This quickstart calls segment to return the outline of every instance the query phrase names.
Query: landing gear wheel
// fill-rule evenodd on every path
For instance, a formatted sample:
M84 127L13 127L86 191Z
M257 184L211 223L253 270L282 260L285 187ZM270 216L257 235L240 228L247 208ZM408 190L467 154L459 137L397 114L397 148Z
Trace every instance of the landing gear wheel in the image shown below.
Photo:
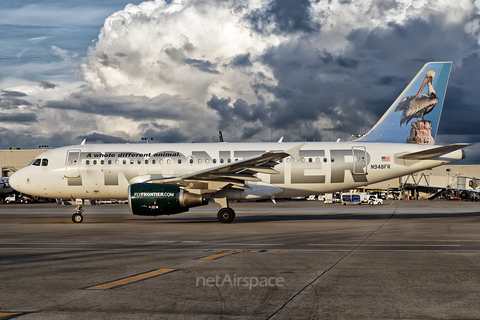
M235 217L235 213L233 209L229 208L223 208L219 210L217 216L218 220L223 223L229 223L233 221Z
M80 214L75 213L75 214L72 215L72 221L75 223L81 223L83 220L83 216Z

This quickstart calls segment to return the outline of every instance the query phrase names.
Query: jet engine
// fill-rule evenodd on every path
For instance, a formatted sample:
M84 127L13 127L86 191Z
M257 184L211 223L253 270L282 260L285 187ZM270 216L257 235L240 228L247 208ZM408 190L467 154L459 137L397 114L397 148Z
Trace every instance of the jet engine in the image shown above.
M177 185L148 183L138 183L129 185L128 196L130 211L135 215L154 216L175 214L188 211L189 208L208 204L208 201L200 195L190 193Z

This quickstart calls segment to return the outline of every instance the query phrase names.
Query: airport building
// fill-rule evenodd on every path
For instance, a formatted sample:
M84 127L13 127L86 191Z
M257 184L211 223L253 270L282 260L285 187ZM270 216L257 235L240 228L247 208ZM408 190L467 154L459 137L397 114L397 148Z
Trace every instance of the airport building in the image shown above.
M387 190L401 188L411 185L416 185L442 187L461 188L473 189L476 185L471 183L472 178L480 178L480 165L445 165L435 168L421 171L410 175L365 186L366 190ZM23 150L18 148L10 148L10 150L0 150L0 159L1 177L8 177L16 171L26 166L37 156L43 152L48 151L45 149L27 149ZM414 192L415 197L427 197L420 191Z

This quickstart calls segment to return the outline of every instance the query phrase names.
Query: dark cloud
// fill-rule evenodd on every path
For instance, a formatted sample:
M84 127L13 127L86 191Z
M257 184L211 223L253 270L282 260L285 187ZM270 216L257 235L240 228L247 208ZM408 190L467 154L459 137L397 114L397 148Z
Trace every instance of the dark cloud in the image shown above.
M0 122L12 122L16 123L33 122L37 122L37 118L36 114L32 113L21 113L7 114L4 113L0 114Z
M220 74L220 72L215 69L216 65L207 60L189 59L184 59L185 63L194 67L201 71L214 74Z
M112 136L96 132L94 132L87 135L80 135L75 138L80 141L81 140L85 139L89 143L124 143L133 142L114 136Z
M318 139L339 136L348 136L352 133L366 133L382 115L420 69L428 61L447 61L459 56L459 51L466 55L461 68L454 64L439 133L464 132L474 133L478 125L478 120L471 114L476 114L475 102L479 100L477 90L480 82L475 75L479 64L477 52L479 48L476 38L465 31L463 22L447 23L443 14L433 13L422 18L408 19L403 24L389 23L385 28L378 27L372 30L360 29L353 31L346 37L350 44L340 56L328 51L317 49L312 43L312 38L307 37L289 39L276 46L268 48L260 58L262 62L270 67L277 81L276 85L263 85L259 89L273 94L275 98L263 111L267 115L258 117L265 127L272 126L273 130L289 132L293 138L303 140L307 135L314 136ZM328 124L328 127L317 127L316 120ZM460 84L460 79L468 79L469 84ZM395 9L393 1L386 11ZM227 118L224 113L230 109L219 109L224 112L222 118ZM463 129L466 122L469 129ZM447 118L450 125L444 124Z
M16 91L5 90L1 90L0 96L7 98L10 98L23 97L28 95L22 92Z
M41 88L45 90L48 89L54 89L58 86L55 84L47 81L41 80L38 81L40 88Z
M141 96L118 96L106 94L96 94L82 91L72 94L64 100L56 101L48 101L44 107L47 108L69 110L76 110L81 112L101 115L106 116L118 116L136 120L162 119L175 120L181 120L192 119L196 117L195 112L196 106L189 100L176 96L172 96L165 94L152 98Z
M232 60L231 65L234 67L250 67L252 66L252 62L250 60L250 53L245 53L247 54L242 54L235 56Z
M278 33L304 32L308 33L318 31L321 27L312 20L310 13L311 3L309 0L298 0L294 1L286 0L272 0L266 4L263 8L255 10L250 14L245 17L250 23L255 31L263 34Z
M259 121L265 121L268 114L267 108L262 98L259 96L259 103L255 104L248 104L244 99L237 99L233 104L233 106L230 105L231 99L219 98L214 94L211 99L207 102L207 106L217 112L220 117L219 130L225 130L235 125L235 123L241 123L248 122L253 123ZM253 136L253 134L246 134L249 138Z
M18 99L18 97L23 97L28 96L27 94L18 91L2 90L0 94L0 109L13 109L18 107L19 106L23 105L28 106L32 105L31 103L27 101L22 99Z
M149 137L153 138L153 142L158 143L171 143L190 142L194 142L188 140L192 137L188 134L184 133L181 129L177 128L167 128L169 129L161 130L149 129L145 131L145 137Z

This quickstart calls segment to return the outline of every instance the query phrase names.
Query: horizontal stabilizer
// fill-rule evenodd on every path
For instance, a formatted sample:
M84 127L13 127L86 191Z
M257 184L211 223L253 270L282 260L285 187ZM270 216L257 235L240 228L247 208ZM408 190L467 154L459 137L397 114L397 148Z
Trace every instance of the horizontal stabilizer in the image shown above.
M395 156L396 158L412 160L420 160L432 158L440 156L466 147L472 145L465 143L458 143L460 144L455 144L444 146L437 147L426 150L419 151L410 153L396 154Z

